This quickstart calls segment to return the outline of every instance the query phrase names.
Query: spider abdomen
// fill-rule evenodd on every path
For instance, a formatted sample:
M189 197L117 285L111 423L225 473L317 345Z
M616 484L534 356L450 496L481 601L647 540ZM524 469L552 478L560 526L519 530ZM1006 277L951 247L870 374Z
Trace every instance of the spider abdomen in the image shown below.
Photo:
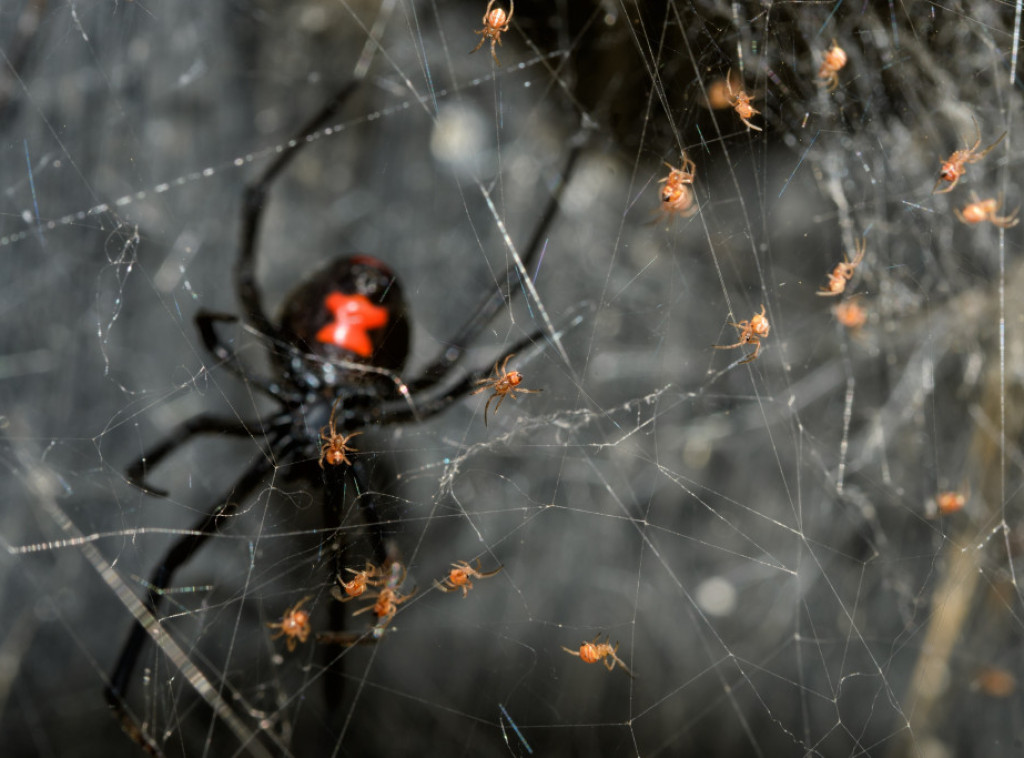
M396 276L386 265L368 256L353 256L336 259L299 285L287 296L282 307L279 324L285 340L304 347L306 354L291 355L291 365L280 367L300 384L326 386L367 381L371 375L355 376L359 372L339 371L329 363L333 359L365 364L400 373L408 356L410 339L406 305Z

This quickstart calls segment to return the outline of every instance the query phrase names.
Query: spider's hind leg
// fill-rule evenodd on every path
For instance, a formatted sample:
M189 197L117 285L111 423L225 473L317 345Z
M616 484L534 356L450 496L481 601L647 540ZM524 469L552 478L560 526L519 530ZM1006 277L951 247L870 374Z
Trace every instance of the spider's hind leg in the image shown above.
M272 459L262 451L260 455L210 511L174 542L150 577L144 602L147 609L155 616L165 591L170 584L177 569L187 562L215 531L217 520L232 514L256 488L273 467ZM128 711L126 700L128 687L148 635L164 633L157 620L155 629L149 631L136 621L120 653L105 690L106 700L132 738L140 745L155 744L142 725L138 724Z

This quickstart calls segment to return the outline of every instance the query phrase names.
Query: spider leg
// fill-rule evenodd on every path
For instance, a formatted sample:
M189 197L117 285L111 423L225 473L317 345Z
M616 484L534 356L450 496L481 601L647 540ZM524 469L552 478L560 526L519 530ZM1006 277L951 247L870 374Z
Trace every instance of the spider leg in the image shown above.
M487 578L495 576L503 570L503 566L500 566L496 569L492 571L488 572L483 572L479 571L481 564L478 559L477 564L477 576L480 578Z
M490 405L492 401L495 397L501 397L498 392L494 392L488 399L485 405L484 417L485 427L487 426L488 413ZM501 401L499 400L498 406ZM496 408L497 411L497 405Z
M195 315L195 323L207 351L220 361L225 368L248 384L255 387L269 396L279 400L282 399L279 390L267 380L256 377L244 367L234 350L230 349L221 339L214 326L218 322L231 323L240 320L234 315L201 310Z
M744 359L740 361L737 365L743 365L751 362L757 358L759 354L761 347L761 341L757 340L755 350L748 356Z
M404 399L378 404L379 410L374 417L374 423L404 423L428 418L444 410L457 400L469 394L474 388L479 379L487 377L493 369L489 368L476 371L465 376L442 395L423 399L414 396L412 406ZM512 347L513 352L519 353L536 344L542 338L542 332L537 331L526 337ZM435 383L431 383L419 389L423 392ZM572 325L578 324L579 316L572 320Z
M370 540L373 551L373 560L376 565L384 566L388 557L386 544L385 529L387 521L382 515L377 504L377 499L372 493L368 486L370 475L365 458L354 457L350 467L350 472L355 483L357 503L360 509L363 521L370 533ZM344 502L330 497L331 487L325 487L325 493L331 502ZM336 474L343 475L339 470Z
M475 33L483 35L475 48L468 53L472 54L478 51L483 45L487 39L485 32L482 30Z
M469 345L487 325L496 313L510 301L512 289L520 278L514 261L507 269L498 288L484 297L461 328L451 339L438 358L424 369L420 376L407 383L412 393L438 385L465 355ZM561 200L583 146L581 141L571 149L559 182L553 191L544 212L527 245L522 260L523 266L529 269L547 237L549 226L559 211Z
M757 131L763 131L763 128L752 124L749 120L745 118L741 118L741 120L748 128L753 129ZM760 111L754 111L755 114L760 113Z
M241 304L245 320L259 331L271 337L279 336L278 331L264 311L261 294L256 277L256 243L268 192L273 182L299 151L309 143L308 137L336 115L359 85L359 80L347 83L333 95L317 114L304 125L287 144L279 155L245 191L242 213L242 231L241 244L234 271L236 294Z
M256 434L269 423L273 427L273 420L248 423L233 419L206 414L201 414L187 420L176 427L161 443L147 451L127 467L125 474L130 483L147 493L159 497L167 497L168 491L147 484L146 479L149 469L156 468L166 456L189 441L194 436L208 434L220 434L239 437L248 437Z
M385 532L386 520L381 516L376 497L366 485L371 479L365 458L355 456L347 470L331 467L323 472L323 487L321 505L324 524L330 532L334 530L340 545L333 551L339 564L334 567L337 574L342 574L341 562L348 553L345 537L348 533L346 522L353 509L347 506L354 501L358 505L373 553L373 565L383 566L387 559ZM345 596L339 587L332 587L331 596L342 602L329 604L329 625L334 634L344 634L346 626L346 608L342 604L354 599L360 601L378 596L377 592L369 589L357 597ZM330 713L339 715L344 712L340 705L344 701L345 678L338 676L324 677L324 697ZM366 587L379 587L384 583L380 578L369 578ZM345 488L350 476L356 493L347 495ZM323 663L327 667L334 658L329 656ZM394 480L389 474L377 479ZM371 563L368 559L365 571L370 569ZM352 574L360 573L349 569Z
M1005 132L994 142L980 153L977 154L977 161L983 158L1004 140L1007 135L1007 131L1003 131ZM980 133L979 135L979 139L977 144L980 145ZM978 146L976 144L975 148Z
M1020 208L1018 208L1006 216L994 216L989 220L998 227L1006 229L1014 227L1019 223L1018 215Z
M212 510L195 523L192 528L175 542L151 575L144 603L151 613L156 614L165 590L169 585L175 572L197 551L214 532L218 520L235 512L239 506L256 488L273 467L273 459L262 450L260 456L241 476ZM132 675L148 635L164 633L163 628L158 625L156 629L148 630L134 622L127 640L122 648L105 690L105 698L123 724L134 726L136 732L148 738L127 712L125 700Z
M374 610L375 604L370 604L358 610L353 613L353 617ZM368 600L375 599L380 593L374 593L370 594L364 594L361 599Z
M620 668L631 678L635 679L636 677L617 655L613 651L612 655L613 661L613 666L616 662Z
M975 116L972 113L972 122L974 123L976 130L976 141L973 146L969 148L969 152L974 152L981 144L982 137L979 124ZM961 135L965 146L969 146L970 144L968 140Z
M329 532L337 535L334 539L342 540L348 532L342 529L348 527L346 520L353 509L344 507L353 501L358 504L373 554L373 562L367 560L365 571L374 573L366 580L367 587L381 587L387 581L375 567L384 566L388 559L385 527L389 524L378 506L378 498L367 485L371 478L366 458L355 456L346 470L330 467L321 472L324 481L322 503L323 521ZM369 590L355 597L345 595L338 586L331 588L331 595L341 602L329 604L329 622L332 632L322 640L319 634L316 640L327 642L350 639L365 645L377 639L366 634L345 633L346 613L342 604L352 600L361 601L378 597L379 591ZM345 682L344 677L324 677L324 696L330 713L337 715L345 713L340 705L343 701ZM348 553L347 544L342 544L333 551L339 564ZM394 476L389 472L372 477L379 481L394 481ZM354 496L346 491L349 474L354 486ZM346 569L336 564L335 571L340 576ZM352 615L374 609L372 604ZM348 568L348 573L357 574L361 572ZM324 662L325 667L330 665L331 659Z
M854 269L862 263L866 250L866 238L861 238L856 244L856 250L854 259L849 262L851 267L851 278ZM844 256L845 258L845 251Z

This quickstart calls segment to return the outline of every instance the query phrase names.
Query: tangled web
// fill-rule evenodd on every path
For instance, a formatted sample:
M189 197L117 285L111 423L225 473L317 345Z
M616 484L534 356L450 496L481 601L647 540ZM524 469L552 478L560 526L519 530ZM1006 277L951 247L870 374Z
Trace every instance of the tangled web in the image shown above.
M0 510L4 602L0 630L0 730L10 755L183 755L517 755L985 756L1011 754L1023 740L1020 567L1024 356L1020 226L961 222L971 202L992 200L1004 217L1024 202L1015 150L1021 139L1020 1L954 3L520 1L492 59L479 3L359 2L240 3L16 0L0 8L0 249L5 327L0 356L5 507ZM192 321L199 309L238 314L233 281L244 189L335 91L354 80L359 86L336 120L316 130L270 190L257 246L259 282L270 307L331 258L360 251L393 266L408 297L413 336L408 376L443 352L480 299L510 284L513 296L473 343L461 372L484 372L535 333L513 362L530 389L483 420L487 394L467 397L425 421L363 430L354 454L369 475L326 498L322 480L290 477L292 462L280 460L173 578L153 619L141 601L164 554L266 449L263 431L190 440L150 474L166 498L132 487L125 469L187 419L206 412L248 423L272 409L253 379L239 379L206 348ZM376 528L407 572L402 601L385 633L330 594L340 571L365 567ZM123 703L137 729L135 746L103 699L116 660L136 618L151 629ZM271 376L280 345L241 323L223 329L253 376ZM270 626L303 599L313 633L292 649ZM485 573L466 595L436 589L455 561L480 562ZM954 188L939 178L942 162L979 141ZM570 654L592 639L616 649L614 668ZM691 196L666 213L660 197L671 189ZM536 228L544 232L528 269L520 264ZM363 503L374 502L380 521L368 524ZM750 331L762 307L768 330ZM846 65L822 66L840 48Z

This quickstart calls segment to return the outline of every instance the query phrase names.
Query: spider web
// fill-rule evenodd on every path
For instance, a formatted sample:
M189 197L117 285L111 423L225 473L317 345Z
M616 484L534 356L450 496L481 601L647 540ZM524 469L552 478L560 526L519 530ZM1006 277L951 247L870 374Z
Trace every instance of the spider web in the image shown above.
M960 224L952 213L976 195L1017 207L1020 3L519 3L494 67L487 44L473 56L484 3L16 2L0 7L0 254L5 322L0 363L5 501L0 518L4 613L0 621L0 727L7 755L138 755L109 713L102 692L161 555L261 453L265 439L203 438L180 449L151 476L170 496L156 499L128 485L123 469L183 420L204 411L250 421L273 407L206 353L191 320L198 309L237 313L232 281L243 188L342 83L362 78L357 94L272 187L258 247L260 281L269 307L329 258L358 251L383 259L400 274L413 321L409 378L434 357L525 248L574 146L584 147L534 266L515 273L515 297L475 342L464 367L486 369L535 330L544 336L514 360L534 394L506 401L485 428L481 395L422 423L367 429L356 447L373 472L370 492L348 493L343 541L324 526L319 483L290 480L283 462L176 576L158 613L165 643L146 645L127 696L130 709L165 755L309 754L987 756L1011 753L1021 742L1021 436L1023 429L1020 230ZM335 562L360 568L368 557L354 500L379 501L414 594L376 645L305 644L290 653L266 626L307 595L315 632L330 632ZM818 288L864 237L867 253L848 287L868 316L859 331L840 326ZM659 182L685 151L696 163L697 216L658 219ZM931 194L942 160L977 137L983 147L1009 135L948 194ZM754 99L753 132L729 109L709 110L704 93L731 68ZM478 559L497 576L477 581L466 599L431 589L454 561ZM751 347L722 350L763 304L772 328L756 361L741 364ZM635 677L566 654L594 636L608 636ZM237 327L231 337L253 374L269 374L267 339ZM816 80L822 54L835 40L850 56L831 95ZM953 489L968 496L962 512L937 514L935 495ZM349 604L341 632L366 629Z

